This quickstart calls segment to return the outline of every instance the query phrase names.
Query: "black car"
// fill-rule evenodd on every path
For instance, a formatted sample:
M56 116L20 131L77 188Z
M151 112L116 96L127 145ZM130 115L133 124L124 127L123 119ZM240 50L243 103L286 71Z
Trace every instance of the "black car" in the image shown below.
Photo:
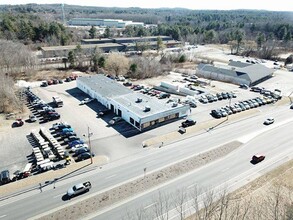
M1 172L0 177L0 184L3 185L9 183L11 181L9 171L7 170L5 170Z
M185 121L181 123L181 125L183 128L195 125L196 123L197 122L191 119L188 119L186 120Z
M49 120L50 121L60 119L60 114L56 112L49 112L44 116L45 120Z
M87 152L79 154L76 160L77 161L81 161L91 158L91 153L90 152ZM92 152L92 157L94 157L94 155Z
M216 118L221 118L222 116L222 114L218 111L216 110L212 110L211 113L212 116Z
M76 157L81 154L88 152L89 152L89 149L84 147L77 149L74 154L73 156Z

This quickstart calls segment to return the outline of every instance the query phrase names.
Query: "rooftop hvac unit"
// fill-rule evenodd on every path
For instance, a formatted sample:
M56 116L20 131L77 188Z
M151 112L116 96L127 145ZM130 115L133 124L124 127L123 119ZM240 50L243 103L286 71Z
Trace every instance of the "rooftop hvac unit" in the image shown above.
M136 103L138 103L142 102L142 98L137 98Z
M144 112L149 112L151 109L149 106L145 106Z
M176 107L178 104L179 103L173 102L172 105L172 107Z

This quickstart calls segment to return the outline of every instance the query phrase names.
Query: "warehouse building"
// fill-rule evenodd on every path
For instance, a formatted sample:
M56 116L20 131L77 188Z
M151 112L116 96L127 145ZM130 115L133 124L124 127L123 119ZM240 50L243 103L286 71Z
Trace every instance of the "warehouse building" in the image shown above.
M257 85L257 84L262 82L272 77L274 70L267 67L261 64L252 64L240 62L231 61L228 65L224 65L216 66L208 64L199 64L197 70L197 75L201 77L231 83L240 85L241 84L245 84L249 86Z
M87 44L81 45L81 50L82 50L84 54L86 54L91 55L95 48L99 48L100 49L104 52L107 53L111 52L122 51L124 50L125 46L120 44L114 43L104 43L100 44ZM68 45L64 46L58 46L42 47L41 49L43 58L54 57L67 57L69 52L69 51L73 51L76 49L77 45Z
M133 26L144 26L144 24L143 22L139 22L125 21L118 19L103 19L85 18L72 18L72 19L68 21L68 25L75 26L93 26L106 27L125 28L125 27L130 25Z
M77 78L77 87L84 92L93 98L97 99L100 103L117 115L123 118L127 122L140 131L151 128L163 123L184 117L189 111L190 107L188 106L175 103L166 103L166 101L135 92L129 89L115 81L101 74L93 76Z

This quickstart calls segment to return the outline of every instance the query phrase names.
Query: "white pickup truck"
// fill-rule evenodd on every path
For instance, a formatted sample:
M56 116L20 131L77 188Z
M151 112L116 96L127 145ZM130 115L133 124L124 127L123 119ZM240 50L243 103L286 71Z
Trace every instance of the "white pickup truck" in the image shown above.
M87 192L89 191L91 187L91 183L88 181L86 182L77 184L72 187L68 189L67 194L67 195L69 199L73 197L82 193Z

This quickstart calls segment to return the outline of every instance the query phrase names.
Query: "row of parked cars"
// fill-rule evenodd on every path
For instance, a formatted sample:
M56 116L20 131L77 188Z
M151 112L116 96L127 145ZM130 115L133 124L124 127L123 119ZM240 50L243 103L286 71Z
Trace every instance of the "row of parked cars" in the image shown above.
M273 103L275 100L265 97L255 97L257 98L250 99L243 101L238 102L233 104L233 105L222 107L218 109L214 110L211 111L211 115L215 118L219 118L223 117L243 111L258 107L263 105Z
M220 92L215 94L211 94L201 95L199 99L200 102L205 104L208 103L225 99L230 99L235 98L237 97L235 93L231 92Z
M37 120L37 116L42 118L43 122L45 122L60 119L60 114L55 111L55 109L41 99L28 89L26 92L27 100L29 103L31 107L32 108L30 108L33 113L33 115L30 115L30 121L33 122Z
M53 124L53 125L51 129L54 135L60 137L60 138L64 143L68 145L67 148L74 158L76 162L85 160L90 158L95 155L94 154L90 152L89 146L81 139L79 138L70 125L64 122L60 122Z
M59 79L49 79L51 80L44 81L41 83L41 87L46 87L50 85L63 84L63 81L63 80ZM76 79L78 76L74 74L70 76L65 79L64 81L66 82L70 82L71 81L76 80Z

